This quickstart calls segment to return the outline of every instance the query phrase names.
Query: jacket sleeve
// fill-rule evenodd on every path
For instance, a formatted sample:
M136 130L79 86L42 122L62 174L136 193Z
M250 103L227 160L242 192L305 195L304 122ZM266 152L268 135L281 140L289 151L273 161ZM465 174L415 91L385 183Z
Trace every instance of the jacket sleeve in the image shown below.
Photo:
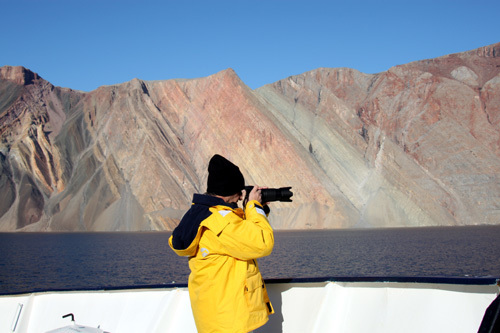
M174 252L179 256L183 256L187 257L194 256L196 253L197 247L197 243L199 239L201 233L199 231L194 241L185 249L176 249L173 244L173 236L170 236L168 241L169 245Z
M269 255L272 251L274 244L274 239L273 230L268 221L265 213L262 207L257 201L250 201L247 205L245 211L246 215L246 219L239 219L229 223L219 235L219 239L222 245L229 255L242 260L246 260L255 259Z

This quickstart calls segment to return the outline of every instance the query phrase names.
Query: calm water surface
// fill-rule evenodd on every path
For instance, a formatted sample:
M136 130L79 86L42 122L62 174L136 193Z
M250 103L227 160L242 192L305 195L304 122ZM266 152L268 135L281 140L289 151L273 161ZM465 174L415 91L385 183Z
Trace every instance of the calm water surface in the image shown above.
M380 229L301 231L280 231L275 233L275 248L270 256L258 260L264 279L275 278L386 276L420 276L469 277L500 276L500 226L481 226L477 227L446 227L407 229ZM0 233L0 293L12 293L52 289L56 290L147 285L160 285L174 283L187 283L189 272L186 259L176 256L167 244L170 233L156 232L152 233Z

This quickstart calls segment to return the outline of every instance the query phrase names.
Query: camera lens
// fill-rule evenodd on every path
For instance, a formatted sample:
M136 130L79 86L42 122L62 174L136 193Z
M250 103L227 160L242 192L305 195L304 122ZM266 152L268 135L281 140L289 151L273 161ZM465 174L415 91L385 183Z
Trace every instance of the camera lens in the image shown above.
M281 187L283 188L276 189L272 188L264 189L261 190L262 199L261 200L263 203L277 201L287 202L291 202L291 196L292 198L293 194L291 191L291 187Z

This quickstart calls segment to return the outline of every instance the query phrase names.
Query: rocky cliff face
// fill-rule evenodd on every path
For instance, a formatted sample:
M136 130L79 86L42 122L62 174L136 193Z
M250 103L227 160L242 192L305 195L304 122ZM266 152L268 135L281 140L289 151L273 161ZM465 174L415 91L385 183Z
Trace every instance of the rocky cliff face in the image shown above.
M273 203L271 223L277 228L324 228L498 224L500 219L500 43L472 51L398 66L383 73L367 75L348 68L320 69L288 78L252 91L229 69L206 78L190 80L144 81L136 79L124 84L103 87L88 93L55 87L23 67L1 67L0 73L0 231L86 230L97 231L171 230L188 207L193 192L205 192L208 160L215 153L222 154L240 166L247 183L273 187L294 186L294 203Z

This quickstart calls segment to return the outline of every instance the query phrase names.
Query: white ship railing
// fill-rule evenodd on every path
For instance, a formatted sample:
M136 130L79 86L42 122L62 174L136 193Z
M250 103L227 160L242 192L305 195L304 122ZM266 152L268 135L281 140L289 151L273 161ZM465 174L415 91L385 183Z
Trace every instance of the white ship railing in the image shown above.
M331 277L322 278L265 280L276 312L265 326L255 332L455 332L478 332L486 310L499 294L498 277L475 278L407 277ZM46 332L72 324L70 319L61 317L70 313L74 314L76 323L99 329L95 331L116 333L139 332L196 332L189 301L187 286L182 284L102 288L94 290L64 290L39 291L0 296L0 332L31 333Z

